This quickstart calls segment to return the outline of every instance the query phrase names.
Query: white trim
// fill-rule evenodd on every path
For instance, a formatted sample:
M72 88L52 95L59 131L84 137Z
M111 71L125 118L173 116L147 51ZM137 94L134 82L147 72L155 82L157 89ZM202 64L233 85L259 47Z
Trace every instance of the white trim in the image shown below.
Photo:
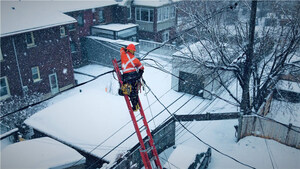
M29 32L25 33L25 35L27 47L31 47L36 46L35 43L33 32ZM30 34L30 38L32 42L33 43L29 43L28 41L28 37L27 34Z

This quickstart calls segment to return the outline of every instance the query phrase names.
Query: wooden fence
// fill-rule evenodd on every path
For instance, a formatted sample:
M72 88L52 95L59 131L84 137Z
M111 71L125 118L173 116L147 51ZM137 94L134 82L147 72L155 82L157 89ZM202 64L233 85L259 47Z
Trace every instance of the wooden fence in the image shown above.
M285 124L280 123L271 119L254 115L244 115L246 116L241 116L239 119L238 136L238 140L244 138L242 137L251 136L255 136L275 140L283 144L300 149L300 128L292 125L292 124L287 125Z

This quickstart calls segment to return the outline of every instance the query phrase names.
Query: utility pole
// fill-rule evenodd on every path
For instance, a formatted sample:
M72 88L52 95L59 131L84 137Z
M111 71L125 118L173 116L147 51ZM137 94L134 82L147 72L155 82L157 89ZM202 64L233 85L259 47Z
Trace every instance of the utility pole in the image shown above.
M250 88L249 90L251 75L253 70L254 48L253 50L254 45L255 25L256 14L257 6L257 0L252 0L250 17L249 28L249 42L247 47L246 56L246 60L244 64L243 77L242 76L244 82L243 87L242 99L241 108L244 114L249 114L251 110L250 101Z

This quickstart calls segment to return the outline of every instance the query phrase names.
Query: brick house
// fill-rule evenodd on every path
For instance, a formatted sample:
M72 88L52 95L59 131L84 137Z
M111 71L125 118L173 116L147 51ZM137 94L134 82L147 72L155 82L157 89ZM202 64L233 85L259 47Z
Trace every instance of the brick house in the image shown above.
M1 52L1 93L0 102L12 100L14 96L22 97L29 96L37 93L45 98L71 87L75 84L73 70L70 45L68 26L76 22L76 20L62 13L48 9L34 8L30 1L26 3L2 1L1 4Z
M118 4L113 0L108 0L104 1L90 1L86 2L82 1L72 2L65 1L61 2L54 2L55 9L60 11L67 15L72 17L78 21L67 28L69 32L70 37L69 37L73 62L74 67L78 67L82 65L87 63L86 58L81 54L86 51L82 51L82 38L91 35L91 27L97 25L102 25L110 23L116 22L115 11Z
M173 1L167 0L154 0L150 1L140 0L124 0L119 3L119 11L123 11L123 15L119 17L120 22L134 23L139 25L139 29L138 34L139 39L148 40L158 42L164 42L170 39L175 36L176 32L177 21L176 4L177 0Z

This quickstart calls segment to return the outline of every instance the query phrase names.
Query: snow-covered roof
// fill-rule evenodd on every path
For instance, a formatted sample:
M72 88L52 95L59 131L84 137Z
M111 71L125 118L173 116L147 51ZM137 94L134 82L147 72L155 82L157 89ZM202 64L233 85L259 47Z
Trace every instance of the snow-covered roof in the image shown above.
M100 25L92 26L96 28L109 30L114 31L119 31L127 29L134 27L136 27L139 25L130 23L126 24L116 24L118 23L114 24Z
M1 37L7 36L20 33L37 30L60 25L77 22L74 18L73 18L63 13L67 12L76 11L80 10L98 8L107 6L116 5L118 4L113 0L107 0L95 1L97 0L86 1L72 0L74 1L66 0L47 0L37 1L24 0L20 1L1 1Z
M89 36L86 38L92 38L90 39L98 40L106 42L108 42L116 44L124 45L126 46L130 44L134 44L136 46L140 44L136 42L123 40L119 39L117 40L106 38L95 36Z
M74 145L99 156L103 156L107 154L104 158L112 163L118 155L125 153L134 145L139 142L135 134L115 149L113 148L135 131L134 130L130 116L123 97L116 95L119 85L112 74L106 74L89 83L65 92L47 101L50 106L35 114L24 122L43 132L53 135L67 143L71 143ZM264 140L253 136L244 138L237 143L236 142L234 125L238 125L238 120L221 120L219 121L191 122L187 124L188 129L197 135L197 136L226 154L232 156L245 163L258 168L272 168ZM237 110L236 106L230 104L220 99L215 99L209 100L189 95L182 96L182 93L171 90L171 75L163 73L157 69L145 65L145 71L143 76L151 90L155 93L164 105L169 105L168 110L173 113L179 114L193 114L207 112L213 113L218 112L233 112ZM208 147L182 129L181 125L176 125L176 145L160 155L164 167L169 169L171 164L175 168L187 168L194 161L196 154L206 151ZM296 149L267 139L269 145L272 149L278 168L299 168L299 161L300 151ZM148 123L151 130L155 128L155 124L158 125L171 115L166 111L160 112L165 109L151 94L145 95L146 91L139 94L147 119L156 118ZM213 151L212 154L213 159L210 164L211 168L244 168L240 164ZM89 65L76 70L78 71L96 76L113 69L97 65ZM171 63L166 60L166 56L161 59L157 56L147 55L165 66L163 67L171 72ZM91 79L91 77L77 74L75 74L75 78L81 83ZM229 95L226 91L219 95L221 98L230 99ZM229 87L229 90L236 91L236 84L234 80ZM296 114L292 115L296 119Z
M75 19L60 12L52 10L48 8L40 7L38 4L40 3L28 2L15 2L1 1L1 37L3 37L21 33L38 30L52 27L67 24L76 22Z
M19 168L28 169L45 169L58 167L58 168L62 167L62 166L66 168L71 166L78 162L77 164L81 164L85 163L85 158L83 157L77 152L71 148L59 142L48 137L41 138L24 141L9 145L1 151L1 168L6 169L21 169Z
M53 0L49 2L49 0L45 0L46 2L50 4L52 8L58 10L62 12L68 12L81 10L97 8L109 6L113 5L117 5L117 2L114 0L90 0L86 1L80 0Z
M205 49L203 45L207 46L211 46L212 44L207 41L202 41L202 44L201 42L197 42L186 47L185 47L179 51L175 52L173 55L173 56L183 58L188 58L197 57L197 59L210 60L211 58L210 59L207 49L211 54L215 53L214 48L216 47L209 47Z
M156 7L165 6L163 5L171 4L175 2L182 1L180 0L123 0L119 2L119 5L124 6L126 6L132 3L130 2L133 1L133 4L137 6L141 6Z
M281 90L289 91L297 93L300 93L300 83L290 81L284 80L279 80L277 84L277 88Z

